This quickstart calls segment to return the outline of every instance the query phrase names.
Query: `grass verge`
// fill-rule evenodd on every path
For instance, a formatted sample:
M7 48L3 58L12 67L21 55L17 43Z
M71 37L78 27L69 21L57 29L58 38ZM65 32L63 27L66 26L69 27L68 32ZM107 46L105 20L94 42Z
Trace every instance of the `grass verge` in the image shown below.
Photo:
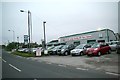
M35 54L33 53L30 54L30 53L19 52L15 51L16 52L12 52L12 54L17 55L24 57L35 57Z

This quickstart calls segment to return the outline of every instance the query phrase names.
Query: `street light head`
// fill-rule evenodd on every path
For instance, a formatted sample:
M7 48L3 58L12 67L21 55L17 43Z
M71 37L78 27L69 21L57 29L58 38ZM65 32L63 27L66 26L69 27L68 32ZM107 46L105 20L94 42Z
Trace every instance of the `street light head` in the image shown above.
M20 12L24 12L24 10L20 10Z
M9 29L8 31L10 31Z
M46 21L42 22L45 23L46 23Z

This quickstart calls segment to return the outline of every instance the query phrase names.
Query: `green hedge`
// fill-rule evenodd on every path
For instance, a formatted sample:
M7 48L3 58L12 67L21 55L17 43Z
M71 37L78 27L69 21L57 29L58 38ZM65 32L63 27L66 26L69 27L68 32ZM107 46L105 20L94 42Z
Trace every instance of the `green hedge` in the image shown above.
M29 54L31 53L29 53L17 52L16 50L16 52L12 52L12 54L17 55L24 57L35 57L35 54L33 53Z

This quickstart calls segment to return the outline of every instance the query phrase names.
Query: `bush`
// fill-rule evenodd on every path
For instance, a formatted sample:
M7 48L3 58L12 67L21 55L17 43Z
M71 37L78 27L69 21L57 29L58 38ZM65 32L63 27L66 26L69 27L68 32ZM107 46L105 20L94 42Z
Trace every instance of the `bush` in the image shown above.
M17 52L12 52L12 54L17 55L24 57L35 57L35 54L33 53L30 54L30 53L19 52L15 51Z

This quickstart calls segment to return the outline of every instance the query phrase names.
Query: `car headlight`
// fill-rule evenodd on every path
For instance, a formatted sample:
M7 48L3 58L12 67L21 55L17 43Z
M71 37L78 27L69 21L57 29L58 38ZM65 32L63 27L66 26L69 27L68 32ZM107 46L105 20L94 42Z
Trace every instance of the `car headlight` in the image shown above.
M77 50L74 52L78 53L81 51Z
M87 48L88 51L90 48Z
M63 51L64 51L64 49L60 50Z
M98 50L98 48L93 49L96 50Z

